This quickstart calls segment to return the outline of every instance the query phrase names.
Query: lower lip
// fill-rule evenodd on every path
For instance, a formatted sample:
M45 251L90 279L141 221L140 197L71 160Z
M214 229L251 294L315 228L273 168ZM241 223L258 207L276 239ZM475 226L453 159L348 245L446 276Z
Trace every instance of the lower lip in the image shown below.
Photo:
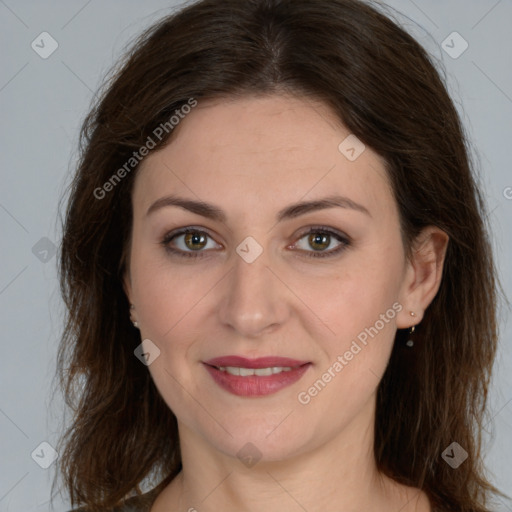
M225 390L237 396L263 396L275 393L284 388L291 385L296 382L301 378L311 365L311 362L288 371L285 371L267 376L248 376L244 377L233 375L209 365L204 365L216 383Z

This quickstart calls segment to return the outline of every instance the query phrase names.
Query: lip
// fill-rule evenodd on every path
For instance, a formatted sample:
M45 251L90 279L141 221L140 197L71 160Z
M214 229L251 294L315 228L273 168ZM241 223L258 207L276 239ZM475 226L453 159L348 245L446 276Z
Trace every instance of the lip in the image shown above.
M297 382L311 366L310 362L281 357L265 357L254 359L248 359L238 356L227 356L223 357L215 358L203 363L206 369L216 383L223 389L237 396L250 397L266 396L277 392ZM243 376L232 375L217 368L221 367L232 366L256 369L270 367L292 367L290 371L283 372L266 376Z
M229 355L231 356L224 356L211 359L204 363L208 365L218 367L223 367L230 366L256 369L270 367L297 367L308 363L308 361L302 361L285 357L270 356L253 359L249 359L239 356Z

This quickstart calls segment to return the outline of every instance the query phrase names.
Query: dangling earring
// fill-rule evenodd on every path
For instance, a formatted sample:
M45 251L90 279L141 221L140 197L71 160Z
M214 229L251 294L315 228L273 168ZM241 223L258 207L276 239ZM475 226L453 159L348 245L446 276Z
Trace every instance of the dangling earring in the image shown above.
M414 346L414 342L411 338L412 335L415 331L415 325L413 325L410 329L409 334L409 338L406 344L407 347L411 348ZM410 313L411 316L416 316L414 312L412 310Z

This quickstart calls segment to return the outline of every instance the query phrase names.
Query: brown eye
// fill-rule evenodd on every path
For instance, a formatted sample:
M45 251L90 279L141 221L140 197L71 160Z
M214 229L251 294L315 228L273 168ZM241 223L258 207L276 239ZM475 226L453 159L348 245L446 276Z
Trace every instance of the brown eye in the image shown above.
M199 232L189 232L184 235L184 242L187 247L193 250L198 250L204 248L206 245L206 237L203 233Z
M351 240L346 236L326 228L313 227L301 236L295 246L305 253L306 256L311 257L330 257L338 254L351 245ZM326 250L334 242L338 243L330 250ZM301 246L300 241L307 238L306 243Z
M313 249L318 250L322 250L326 249L329 245L330 241L330 235L315 233L308 236L308 242Z
M174 255L189 257L200 257L205 256L206 251L202 249L218 248L211 238L206 232L197 229L187 228L167 234L161 242L166 251ZM213 247L208 247L209 239L212 240Z

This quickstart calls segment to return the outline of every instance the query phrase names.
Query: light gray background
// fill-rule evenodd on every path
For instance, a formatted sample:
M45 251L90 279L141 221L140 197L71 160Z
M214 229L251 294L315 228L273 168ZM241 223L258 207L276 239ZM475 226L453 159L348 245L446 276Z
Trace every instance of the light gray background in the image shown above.
M0 228L1 232L0 309L2 324L2 354L0 368L0 511L32 512L48 510L54 465L44 471L30 456L43 440L55 446L61 426L63 406L58 396L51 402L57 344L62 327L62 306L59 295L55 257L48 242L38 242L45 236L58 246L60 238L56 217L57 205L75 163L78 129L103 75L121 54L129 40L154 21L171 11L177 1L93 0L28 1L0 0L0 39L3 52L0 76L1 140ZM451 92L477 150L493 227L496 255L503 285L508 296L512 296L512 229L512 174L510 168L510 143L512 112L512 30L512 0L481 0L392 0L385 2L398 10L397 18L436 58L446 71ZM509 310L504 309L501 318L501 340L490 404L493 420L488 425L489 433L486 458L495 485L512 495L512 333ZM31 47L31 43L45 30L58 42L58 49L44 60ZM444 51L441 44L455 30L469 43L468 49L455 60ZM66 510L66 500L57 497L54 502L56 512ZM449 41L454 52L461 49L460 40ZM46 255L41 248L51 250Z

